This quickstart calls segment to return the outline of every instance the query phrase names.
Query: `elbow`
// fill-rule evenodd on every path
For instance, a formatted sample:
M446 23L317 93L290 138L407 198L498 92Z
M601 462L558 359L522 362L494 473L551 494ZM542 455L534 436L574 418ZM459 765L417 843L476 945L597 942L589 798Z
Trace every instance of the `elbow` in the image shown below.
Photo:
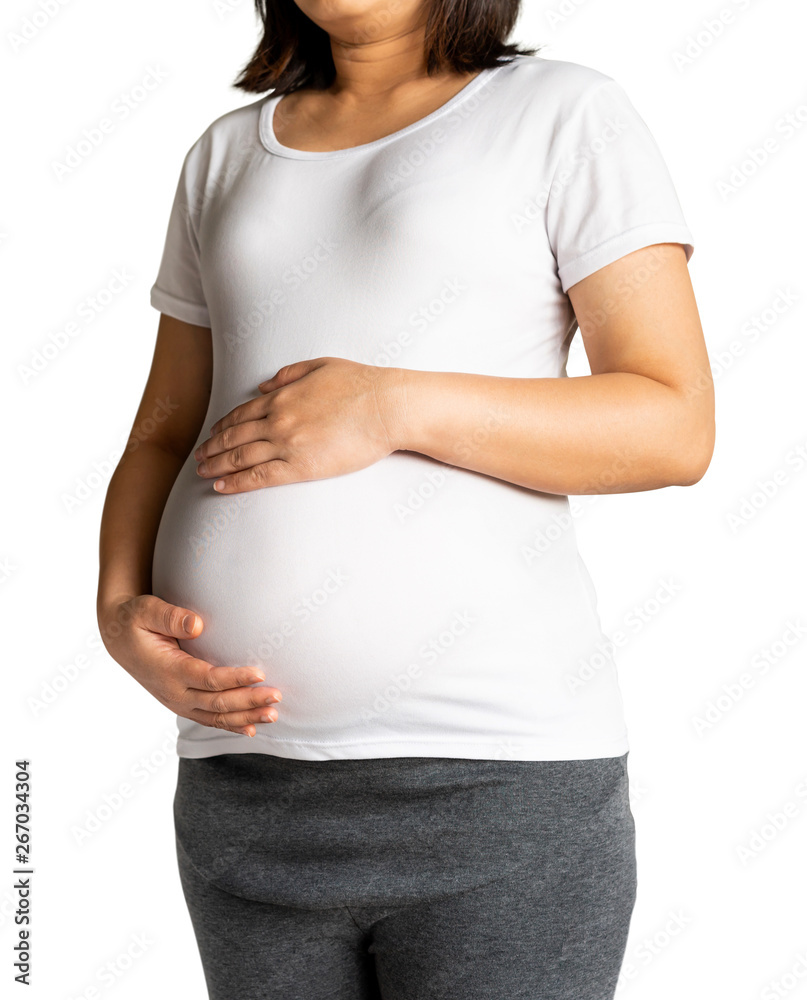
M700 433L691 435L686 442L679 466L675 485L684 486L691 486L701 481L709 467L713 456L715 441L715 430L714 425L712 421L707 427L699 429Z

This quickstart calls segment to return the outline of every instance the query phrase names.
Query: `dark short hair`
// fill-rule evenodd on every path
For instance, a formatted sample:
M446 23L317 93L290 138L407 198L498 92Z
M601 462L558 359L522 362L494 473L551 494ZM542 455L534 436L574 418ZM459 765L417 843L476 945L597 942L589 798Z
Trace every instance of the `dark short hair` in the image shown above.
M293 0L255 0L256 11L263 27L262 37L254 53L232 85L246 92L283 94L306 86L324 90L334 81L335 71L328 34L305 15ZM424 0L428 7L426 30L427 71L430 76L450 68L459 73L473 72L498 65L517 54L534 55L540 47L528 49L506 41L516 22L521 9L521 0ZM369 40L372 36L371 21L364 35Z

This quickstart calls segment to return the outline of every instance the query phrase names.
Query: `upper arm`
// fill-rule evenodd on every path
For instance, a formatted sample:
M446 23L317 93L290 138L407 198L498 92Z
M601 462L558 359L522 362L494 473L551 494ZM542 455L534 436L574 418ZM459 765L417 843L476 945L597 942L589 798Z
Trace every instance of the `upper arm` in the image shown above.
M135 440L148 442L163 448L185 460L197 438L207 411L211 392L213 365L212 336L209 328L194 325L161 312L151 367L133 425L132 436Z
M688 423L695 435L691 448L697 448L704 468L709 465L714 445L714 388L708 355L683 245L676 243L660 243L638 249L595 271L569 288L567 292L575 313L592 374L611 372L631 372L653 379L679 392Z

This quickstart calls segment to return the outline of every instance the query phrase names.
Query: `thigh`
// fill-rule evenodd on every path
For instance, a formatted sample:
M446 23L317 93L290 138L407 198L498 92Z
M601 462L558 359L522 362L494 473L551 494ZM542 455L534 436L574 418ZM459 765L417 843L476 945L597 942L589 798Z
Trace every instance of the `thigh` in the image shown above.
M367 935L359 929L345 907L314 909L291 907L243 897L222 889L197 869L177 839L177 856L181 883L196 938L210 1000L357 1000L382 1000L375 976L373 958L367 953Z
M469 890L389 911L372 922L373 941L369 949L376 959L376 973L384 1000L612 1000L625 951L637 887L634 824L629 804L626 757L597 762L594 783L571 810L556 809L557 824L536 816L534 849L528 862L516 871ZM374 919L371 911L351 910L360 923Z

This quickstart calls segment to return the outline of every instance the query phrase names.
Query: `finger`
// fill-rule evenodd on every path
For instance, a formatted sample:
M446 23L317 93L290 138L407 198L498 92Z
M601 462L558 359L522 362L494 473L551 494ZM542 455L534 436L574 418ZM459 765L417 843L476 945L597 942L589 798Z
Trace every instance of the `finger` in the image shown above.
M259 383L259 389L264 392L273 391L273 390L298 379L331 359L324 357L311 359L294 363L281 367L271 378Z
M284 459L276 458L241 471L226 475L215 480L213 484L217 492L224 494L228 493L247 492L283 484L306 481L314 477L300 471L298 467Z
M224 475L243 470L278 457L279 449L277 445L266 439L260 439L254 434L246 438L245 442L237 444L227 450L220 450L215 454L208 456L207 451L203 452L204 457L197 468L197 475L204 478L208 478L219 475ZM266 433L265 425L261 430ZM250 424L241 426L254 426Z
M204 625L201 617L190 609L171 604L153 595L146 595L137 603L135 612L136 616L135 624L159 634L179 638L197 637Z
M261 686L259 687L236 688L220 692L202 692L194 690L190 693L196 703L195 707L207 712L215 714L225 714L235 712L243 712L257 708L261 708L278 703L283 699L281 693L269 687Z
M213 434L199 445L193 454L197 461L206 460L211 457L234 448L253 442L265 441L268 428L266 417L266 408L258 416L251 420L225 427Z
M263 414L266 403L265 394L248 400L235 407L222 417L217 420L211 427L209 433L211 437L228 427L257 419Z
M213 728L239 732L245 728L264 723L270 723L277 720L278 713L276 708L265 707L227 713L219 713L207 712L201 709L194 709L190 711L189 716L192 720Z
M182 665L186 687L199 691L214 692L238 688L264 681L266 676L261 669L253 666L215 666L206 661L180 651L183 661ZM283 696L275 687L269 687L267 693L277 693L278 699Z

